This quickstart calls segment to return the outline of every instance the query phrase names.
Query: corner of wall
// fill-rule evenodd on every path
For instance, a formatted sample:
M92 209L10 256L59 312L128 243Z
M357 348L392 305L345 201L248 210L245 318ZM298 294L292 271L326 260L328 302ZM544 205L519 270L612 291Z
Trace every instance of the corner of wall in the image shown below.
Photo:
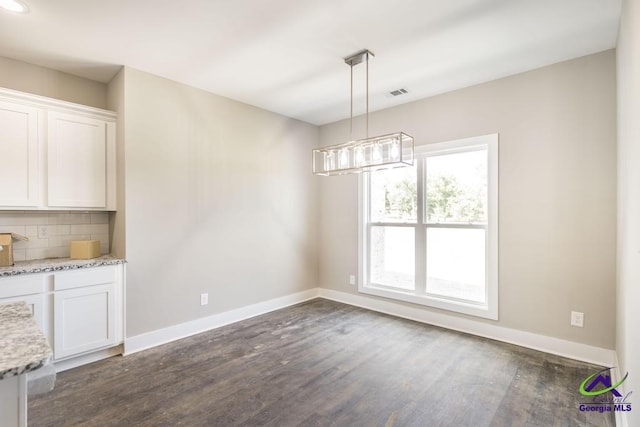
M116 136L116 165L117 175L116 179L117 211L110 213L109 219L111 235L110 234L112 254L120 258L126 258L125 206L125 94L125 69L123 66L120 70L107 85L107 107L111 110L118 112Z
M616 345L620 374L626 373L630 375L621 387L625 393L640 391L640 343L637 338L637 331L640 326L640 314L635 303L640 299L640 172L637 167L640 157L640 124L637 120L640 110L640 86L637 82L637 76L640 71L640 5L634 0L623 0L616 55L617 65L617 165L618 175L617 188L618 226L617 230ZM635 410L618 417L618 426L633 426L640 425L640 414Z

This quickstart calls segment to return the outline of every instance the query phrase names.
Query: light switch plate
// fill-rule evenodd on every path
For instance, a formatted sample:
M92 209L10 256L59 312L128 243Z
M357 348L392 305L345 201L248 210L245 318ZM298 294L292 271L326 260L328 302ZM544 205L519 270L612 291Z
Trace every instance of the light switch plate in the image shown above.
M571 326L582 327L584 326L584 313L575 311L571 311Z

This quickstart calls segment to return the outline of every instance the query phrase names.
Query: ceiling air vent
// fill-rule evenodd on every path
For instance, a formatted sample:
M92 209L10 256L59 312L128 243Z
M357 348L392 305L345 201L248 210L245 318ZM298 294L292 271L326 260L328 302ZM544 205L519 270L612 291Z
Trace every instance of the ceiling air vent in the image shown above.
M389 93L393 96L397 96L402 95L408 93L408 92L406 89L402 88L394 90L390 92Z

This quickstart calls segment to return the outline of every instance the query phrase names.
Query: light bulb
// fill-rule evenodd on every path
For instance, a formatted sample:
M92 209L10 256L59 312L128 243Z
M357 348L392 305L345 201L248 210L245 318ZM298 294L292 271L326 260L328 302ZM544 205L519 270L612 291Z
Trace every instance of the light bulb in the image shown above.
M344 168L348 168L349 164L349 154L347 148L340 150L339 159L339 168L344 169Z
M394 160L398 160L399 156L399 142L396 140L394 140L391 145L390 152L390 159L396 161Z
M327 170L331 170L335 169L335 155L333 151L329 151L328 153L325 153L325 169Z
M364 153L364 148L360 146L359 146L355 148L355 162L357 166L361 166L364 162L365 158Z
M374 145L372 149L372 159L374 163L380 163L382 160L382 156L381 149L380 145L377 143Z

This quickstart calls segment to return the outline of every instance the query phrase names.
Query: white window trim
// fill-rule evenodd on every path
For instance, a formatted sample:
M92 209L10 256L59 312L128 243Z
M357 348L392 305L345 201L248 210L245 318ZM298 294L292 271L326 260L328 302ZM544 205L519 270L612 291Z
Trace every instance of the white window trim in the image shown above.
M485 304L476 304L414 293L368 283L367 248L367 214L365 210L368 205L366 190L369 173L361 174L359 178L358 203L359 224L358 229L358 292L427 306L494 320L498 320L498 251L498 179L499 135L495 134L486 135L445 142L417 146L414 151L417 156L431 152L445 153L466 150L475 146L488 148L488 198L487 249L487 296ZM422 181L418 176L418 182Z

